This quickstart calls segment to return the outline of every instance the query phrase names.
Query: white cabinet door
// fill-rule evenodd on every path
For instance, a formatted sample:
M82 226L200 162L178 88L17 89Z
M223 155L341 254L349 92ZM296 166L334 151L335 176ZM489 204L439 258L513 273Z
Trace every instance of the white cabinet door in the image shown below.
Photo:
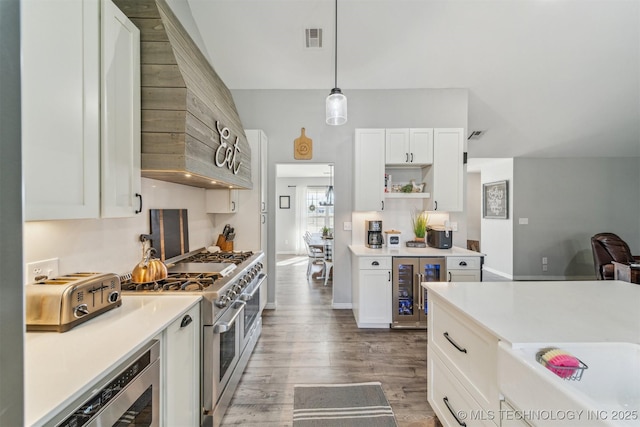
M392 293L391 270L361 270L359 279L360 289L360 309L359 324L384 324L389 325L392 321Z
M206 213L237 213L239 206L239 190L231 189L233 190L206 190L205 194L206 200Z
M379 211L384 210L384 184L385 162L385 129L356 129L355 133L354 154L354 211Z
M164 390L165 401L162 406L165 410L165 426L200 426L200 318L199 305L196 305L168 327L165 331Z
M433 129L429 128L401 129L385 129L385 164L392 166L421 166L433 164Z
M448 129L443 127L442 129L434 129L434 136L433 143L434 147L433 170L433 184L432 199L433 203L432 210L443 211L463 211L463 172L464 138L463 129L459 128Z
M99 0L47 0L47 1L21 1L22 97L22 118L23 176L25 199L25 220L95 218L99 217L100 141L100 40Z
M404 129L385 129L385 163L392 165L404 165L410 162L411 152L410 144L409 129Z
M423 128L421 129L409 129L410 153L410 158L409 156L410 163L417 165L429 165L433 163L433 129L429 128Z
M140 137L140 31L111 0L102 0L102 19L101 106L101 190L101 207L102 217L128 217L140 213L142 208L140 160L141 156Z

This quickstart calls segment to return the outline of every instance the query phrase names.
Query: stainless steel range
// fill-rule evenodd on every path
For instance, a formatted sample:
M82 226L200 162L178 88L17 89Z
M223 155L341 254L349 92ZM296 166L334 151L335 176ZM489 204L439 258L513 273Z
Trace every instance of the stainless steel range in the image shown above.
M122 278L122 294L144 292L160 295L170 295L178 292L202 295L201 311L202 339L202 382L201 397L203 426L219 426L261 332L261 314L266 302L266 276L263 271L264 252L222 252L210 253L204 248L165 261L169 270L168 277L161 281L135 285L126 277Z

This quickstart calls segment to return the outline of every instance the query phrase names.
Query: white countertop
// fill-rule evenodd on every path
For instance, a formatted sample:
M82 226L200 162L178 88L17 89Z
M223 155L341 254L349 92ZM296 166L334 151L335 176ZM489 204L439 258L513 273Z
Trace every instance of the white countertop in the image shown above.
M426 248L411 248L404 246L400 248L391 248L384 247L380 249L375 249L369 248L364 245L348 245L351 252L357 256L390 256L388 257L399 256L428 257L434 257L469 256L482 257L484 254L454 246L449 249L438 249L427 246Z
M624 342L640 344L640 285L619 281L559 281L553 282L439 282L423 283L431 294L436 294L465 313L475 322L497 335L500 339L512 343L613 342Z
M25 423L29 426L41 425L88 391L91 387L174 321L184 312L199 302L201 297L196 295L168 296L146 296L124 295L122 306L100 315L64 333L50 332L28 332L25 336Z

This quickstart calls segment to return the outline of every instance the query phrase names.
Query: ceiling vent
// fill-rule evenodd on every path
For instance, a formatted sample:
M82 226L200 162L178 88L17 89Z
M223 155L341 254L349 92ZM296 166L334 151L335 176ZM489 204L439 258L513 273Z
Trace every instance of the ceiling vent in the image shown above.
M484 135L485 131L477 130L470 132L468 139L469 140L475 139L473 140L479 139Z
M321 28L311 28L305 30L305 44L306 48L322 48L322 32L323 32Z

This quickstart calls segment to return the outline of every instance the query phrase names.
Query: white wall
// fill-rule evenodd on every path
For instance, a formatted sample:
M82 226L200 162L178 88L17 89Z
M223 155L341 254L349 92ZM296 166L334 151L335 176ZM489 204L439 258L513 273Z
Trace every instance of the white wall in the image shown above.
M531 279L595 279L590 237L599 232L614 232L629 244L633 254L640 254L640 228L637 220L640 215L640 198L636 197L640 180L640 158L515 158L514 163L514 180L517 184L515 190L513 215L514 219L514 278L522 280ZM542 272L541 257L548 257L548 272ZM528 225L517 224L520 217L529 218Z
M334 127L325 124L325 100L328 90L231 90L244 128L263 128L269 139L269 175L270 213L276 208L275 179L275 164L303 162L293 159L293 141L300 136L300 128L305 127L307 136L313 140L313 163L334 163L334 186L341 189L335 193L335 257L333 291L333 307L351 307L351 277L350 254L347 246L351 241L351 232L342 230L344 222L351 222L352 200L353 141L355 128L406 127L459 127L467 129L468 90L464 89L361 90L345 90L349 105L347 125ZM275 272L275 241L271 240L267 251L269 272ZM272 237L275 230L275 220L272 215L269 220L269 233ZM269 288L269 295L275 295L275 289Z
M508 219L481 219L481 252L485 254L484 265L485 270L510 278L513 278L513 222L514 190L517 185L514 179L514 164L513 159L496 159L495 161L484 163L481 167L481 184L504 180L508 180L508 194L509 200Z
M142 213L132 218L69 220L25 222L24 227L24 249L25 263L52 258L59 258L59 274L67 274L82 271L109 272L120 274L131 271L141 258L141 244L138 239L140 234L148 234L150 230L149 208L179 208L188 210L188 215L190 250L208 246L215 242L217 235L213 227L214 217L204 212L204 189L142 178L142 191L144 204Z

